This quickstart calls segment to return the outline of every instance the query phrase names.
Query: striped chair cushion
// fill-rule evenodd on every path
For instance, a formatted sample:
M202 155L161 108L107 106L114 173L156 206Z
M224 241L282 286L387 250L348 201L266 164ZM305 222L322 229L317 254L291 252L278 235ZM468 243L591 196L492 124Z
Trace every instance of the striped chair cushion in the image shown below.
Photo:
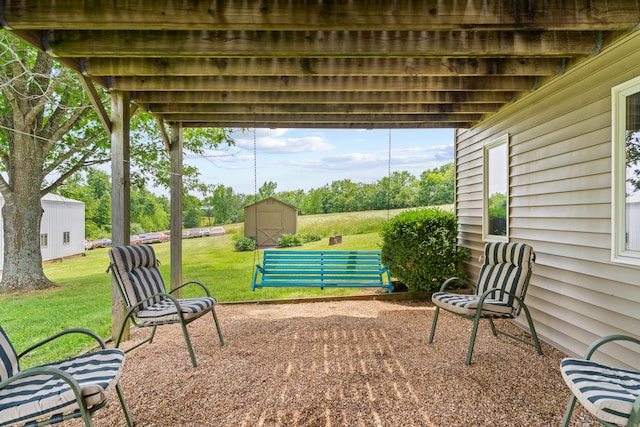
M63 380L46 375L37 375L19 379L0 390L0 427L16 423L26 423L33 420L46 419L56 415L73 412L79 408L72 390ZM79 382L87 407L91 407L101 403L110 397L122 372L124 353L118 349L105 349L91 353L74 357L60 362L49 364L45 366L57 368L71 375Z
M0 382L9 378L19 372L19 364L17 355L12 345L2 327L0 325Z
M152 247L145 245L139 245L137 246L119 246L112 248L109 252L111 260L111 268L113 269L115 277L125 296L127 306L132 307L152 295L167 292L162 277L158 268L158 262ZM144 309L163 300L165 297L155 297L146 302L137 310Z
M515 243L498 242L486 244L484 254L484 263L481 268L477 283L476 294L480 295L488 289L497 288L514 294L520 298L523 294L528 275L533 266L532 253L532 247L523 243ZM512 296L495 292L488 296L493 299L492 304L501 306L514 312L514 316L518 308L518 303Z
M477 295L468 295L445 292L437 292L432 295L432 301L435 305L455 313L474 316L477 312L478 302L480 297ZM502 301L493 299L486 298L483 304L482 315L489 315L495 317L513 317L513 311L511 306L505 305Z
M590 360L566 358L561 361L561 372L564 380L578 400L590 413L607 422L623 426L627 425L634 401L640 396L640 372L614 368L609 367Z
M171 300L167 299L139 311L136 316L142 323L138 326L143 326L147 323L172 323L178 321L178 317L175 305ZM211 309L217 302L215 298L211 297L199 297L201 298L178 299L183 317L186 320L199 316L203 311Z

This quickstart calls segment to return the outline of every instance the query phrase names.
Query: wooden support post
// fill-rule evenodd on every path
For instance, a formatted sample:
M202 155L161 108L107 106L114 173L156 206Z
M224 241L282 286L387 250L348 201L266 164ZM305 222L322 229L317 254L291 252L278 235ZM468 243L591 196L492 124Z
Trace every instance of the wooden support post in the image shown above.
M130 98L128 92L113 91L111 95L112 109L111 145L112 163L112 242L113 246L129 244L130 236L130 132ZM117 283L112 278L112 336L118 332L124 320L126 312L125 305L121 298ZM129 329L127 324L122 340L127 340L129 336Z
M170 204L171 208L170 229L171 234L170 245L170 278L171 290L182 284L182 199L183 183L182 178L183 156L183 130L181 126L177 124L173 124L171 128L170 154L171 168L170 191Z

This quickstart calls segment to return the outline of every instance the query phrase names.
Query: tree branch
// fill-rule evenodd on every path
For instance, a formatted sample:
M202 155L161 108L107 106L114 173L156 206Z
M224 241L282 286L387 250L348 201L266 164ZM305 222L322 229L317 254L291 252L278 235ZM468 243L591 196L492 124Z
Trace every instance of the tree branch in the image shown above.
M57 79L50 83L46 90L43 94L38 96L37 101L30 109L28 113L25 116L25 122L29 127L33 127L33 125L38 117L38 116L42 114L47 104L50 100L51 96L56 90L61 83L61 81Z
M94 153L90 151L84 155L76 165L72 167L67 171L62 174L48 186L41 190L41 195L43 196L51 192L63 184L65 180L78 171L83 168L89 165L102 163L106 163L110 159L105 159L102 161L97 160L89 162L85 161Z
M51 125L55 130L48 136L48 140L43 146L43 150L50 151L53 146L58 143L58 141L72 129L82 117L88 107L84 106L75 109L72 114L67 120L62 123L52 123Z
M81 150L91 146L98 140L102 137L99 134L87 140L78 142L66 152L62 155L58 157L53 161L47 167L43 167L42 176L46 176L52 172L62 164L71 158L75 155L81 152ZM94 150L89 150L86 154L81 157L83 163L90 155L94 154Z

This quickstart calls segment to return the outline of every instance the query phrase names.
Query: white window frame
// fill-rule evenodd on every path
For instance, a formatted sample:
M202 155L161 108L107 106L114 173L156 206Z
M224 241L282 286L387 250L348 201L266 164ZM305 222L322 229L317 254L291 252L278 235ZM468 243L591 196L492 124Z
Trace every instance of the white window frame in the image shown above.
M492 241L509 242L509 212L510 208L509 195L509 134L507 133L485 144L483 148L483 222L482 227L483 241L487 242ZM489 198L490 194L489 185L489 150L505 144L507 153L505 165L506 187L506 235L504 236L489 234Z
M44 233L40 234L40 246L45 248L48 247L48 233Z
M63 231L63 245L67 245L71 243L71 234L69 231L65 231L64 233Z
M630 251L625 249L626 237L626 143L625 133L626 129L626 97L640 92L640 76L612 88L612 192L612 238L611 247L612 262L640 267L640 251Z

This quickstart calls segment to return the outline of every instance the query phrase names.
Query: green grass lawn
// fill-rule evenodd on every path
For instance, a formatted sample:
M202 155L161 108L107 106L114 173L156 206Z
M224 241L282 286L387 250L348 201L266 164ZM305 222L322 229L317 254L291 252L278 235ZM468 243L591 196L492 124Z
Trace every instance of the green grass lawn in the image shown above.
M107 249L87 250L86 255L44 265L45 275L58 285L48 290L0 295L0 323L18 351L58 331L73 327L84 327L95 331L103 337L111 336L111 305L112 297L111 274L106 272L109 262ZM327 290L294 288L269 288L250 291L255 264L260 262L262 251L252 252L237 252L234 248L233 233L242 233L242 224L227 226L227 235L183 240L183 281L198 280L206 284L217 299L222 302L353 294L362 290L344 289ZM299 249L340 249L380 249L380 237L378 231L383 222L400 211L373 211L365 212L304 216L299 217L299 232L312 230L325 236L321 241L306 244ZM86 345L79 341L47 349L48 356L59 358L79 353ZM168 284L170 265L169 243L153 245L160 262L162 274ZM343 235L342 245L329 246L329 235ZM44 355L35 355L26 364L42 363ZM186 292L185 297L193 296Z

